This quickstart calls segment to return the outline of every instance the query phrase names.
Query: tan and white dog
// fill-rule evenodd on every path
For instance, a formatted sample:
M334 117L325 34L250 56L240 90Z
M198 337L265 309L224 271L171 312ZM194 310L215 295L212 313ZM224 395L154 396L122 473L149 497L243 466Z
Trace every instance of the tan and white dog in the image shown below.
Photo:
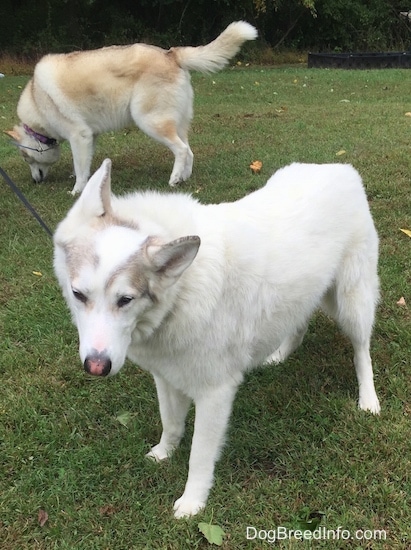
M56 274L79 334L81 359L87 372L97 376L113 375L121 369L127 357L154 376L158 395L163 432L159 443L147 455L159 461L167 458L179 444L184 432L186 414L192 401L195 406L195 424L185 490L174 506L176 517L193 515L204 507L213 481L214 467L223 443L235 394L247 371L264 363L277 363L287 358L302 341L311 315L319 306L336 321L352 343L359 390L359 408L377 414L381 410L374 386L369 347L379 289L377 270L378 239L360 177L350 165L325 165L293 164L276 172L263 188L233 203L203 205L185 194L136 193L120 198L110 195L110 161L106 160L90 180L81 195L55 233L54 265Z
M247 22L239 21L231 24L212 42L205 46L195 47L177 47L166 50L146 44L135 44L128 46L113 46L91 51L75 52L67 54L51 54L42 58L36 66L33 77L22 92L17 109L21 124L7 133L18 145L25 160L29 163L33 179L37 182L44 180L51 166L60 157L59 142L68 140L71 147L76 178L73 194L81 192L89 178L96 136L104 132L121 129L133 123L147 134L165 145L173 152L175 159L169 182L171 186L190 177L193 163L193 155L188 142L188 132L193 113L193 92L190 80L190 70L208 73L220 71L238 51L244 42L257 38L257 30Z

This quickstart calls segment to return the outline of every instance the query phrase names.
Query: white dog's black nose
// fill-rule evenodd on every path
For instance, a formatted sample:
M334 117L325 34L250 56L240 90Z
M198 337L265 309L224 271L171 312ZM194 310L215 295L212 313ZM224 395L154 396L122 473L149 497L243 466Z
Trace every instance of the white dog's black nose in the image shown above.
M103 352L96 352L86 357L84 364L84 368L86 372L92 375L97 376L107 376L110 372L112 365L110 358Z

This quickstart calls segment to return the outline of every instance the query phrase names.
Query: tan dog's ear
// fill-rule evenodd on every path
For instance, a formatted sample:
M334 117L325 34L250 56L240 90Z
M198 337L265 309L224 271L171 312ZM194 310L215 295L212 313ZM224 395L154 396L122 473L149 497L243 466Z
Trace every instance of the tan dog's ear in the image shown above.
M14 129L12 130L4 131L4 133L8 135L11 138L18 142L22 141L21 140L20 134L15 130Z

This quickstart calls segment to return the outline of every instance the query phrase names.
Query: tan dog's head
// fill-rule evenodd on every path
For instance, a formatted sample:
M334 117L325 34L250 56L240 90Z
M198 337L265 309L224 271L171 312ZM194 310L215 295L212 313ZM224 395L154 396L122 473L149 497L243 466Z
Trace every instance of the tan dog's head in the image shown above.
M46 177L52 164L58 161L60 157L60 147L57 141L37 133L24 125L14 126L13 130L4 132L13 139L14 143L19 149L24 159L29 165L33 180L37 183L43 181Z

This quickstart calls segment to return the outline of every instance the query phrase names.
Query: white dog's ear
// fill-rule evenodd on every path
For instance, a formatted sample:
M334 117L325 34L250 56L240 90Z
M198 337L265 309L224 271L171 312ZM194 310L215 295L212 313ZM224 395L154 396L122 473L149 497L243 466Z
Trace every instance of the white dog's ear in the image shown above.
M82 214L86 220L87 219L100 216L111 213L111 159L105 159L98 170L94 173L87 183L78 200L76 206L81 209Z
M4 131L4 133L17 142L20 142L21 140L21 136L20 134L15 127L13 130L10 130Z
M196 236L188 236L170 242L164 245L148 245L146 251L150 264L151 269L158 275L162 276L170 280L171 284L182 275L183 272L190 266L197 254L200 244L200 237Z

